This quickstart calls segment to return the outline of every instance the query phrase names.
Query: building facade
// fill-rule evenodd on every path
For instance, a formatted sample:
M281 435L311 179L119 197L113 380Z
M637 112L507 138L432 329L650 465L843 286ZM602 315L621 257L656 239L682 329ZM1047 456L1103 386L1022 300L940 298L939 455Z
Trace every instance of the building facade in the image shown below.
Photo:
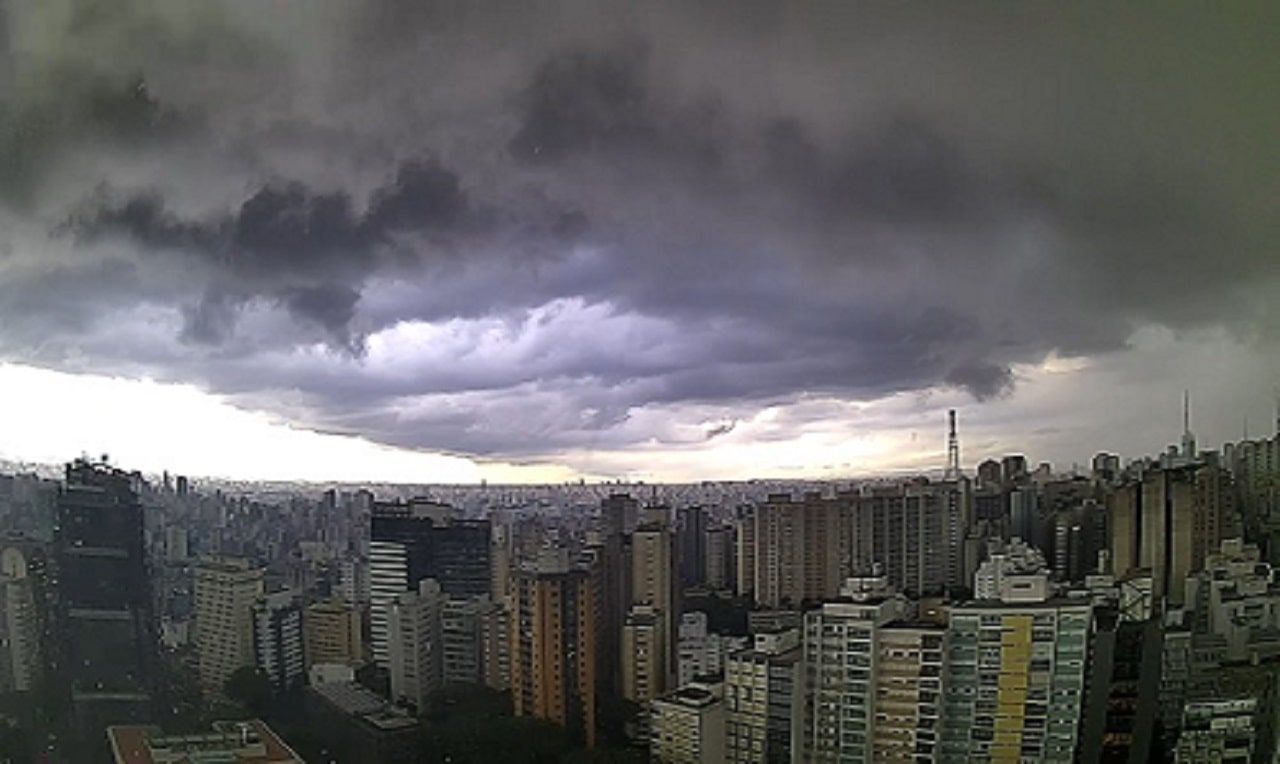
M361 665L364 661L363 633L360 610L354 606L341 601L332 600L312 604L305 611L303 620L307 665L334 663L350 665Z
M951 610L948 631L948 663L944 690L942 759L1072 761L1075 754L1083 697L1089 639L1092 626L1092 606L1088 599L1017 604L972 602Z
M194 612L199 679L206 693L220 694L227 680L238 668L255 665L253 608L263 593L263 571L246 560L233 558L209 558L201 561L194 570Z
M654 760L668 764L720 764L726 760L725 741L725 709L721 685L709 685L696 683L681 688L654 700L650 709L650 721L651 737L650 754Z
M801 726L802 655L800 629L793 628L774 632L755 634L752 648L732 652L727 656L725 672L726 734L726 760L738 764L762 764L791 761L797 753L792 744L792 730Z
M599 582L595 571L582 564L558 560L544 560L518 570L515 576L515 606L510 657L511 683L514 711L517 716L531 716L547 720L564 727L589 748L594 747L597 673Z
M302 610L294 593L288 590L270 594L260 599L253 607L253 641L256 666L277 692L282 692L301 684L305 677L305 659Z

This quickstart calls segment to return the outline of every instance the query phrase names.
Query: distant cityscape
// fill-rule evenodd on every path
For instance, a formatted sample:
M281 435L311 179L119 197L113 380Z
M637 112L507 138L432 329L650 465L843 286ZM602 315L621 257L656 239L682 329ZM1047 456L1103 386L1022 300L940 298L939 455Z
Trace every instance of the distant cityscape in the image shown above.
M933 475L845 481L755 481L684 484L432 485L234 484L167 474L146 477L104 457L73 459L56 474L33 465L11 465L0 482L0 760L66 762L451 762L474 761L844 762L1280 762L1280 433L1201 450L1187 421L1179 443L1147 457L1097 453L1087 469L1059 470L1018 453L965 465L955 412L940 430L947 466Z

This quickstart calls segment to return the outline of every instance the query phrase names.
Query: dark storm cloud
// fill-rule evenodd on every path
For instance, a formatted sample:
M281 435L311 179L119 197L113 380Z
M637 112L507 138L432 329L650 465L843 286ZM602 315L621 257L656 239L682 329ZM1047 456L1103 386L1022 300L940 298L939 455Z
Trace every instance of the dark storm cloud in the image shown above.
M238 305L257 295L274 295L293 315L320 326L343 347L359 347L350 329L363 280L377 269L379 257L402 236L448 234L470 224L473 211L455 173L431 159L403 161L390 182L374 190L367 210L358 214L346 192L316 192L297 182L270 184L256 191L230 215L206 221L187 221L168 210L158 195L148 192L117 199L110 191L98 192L61 228L87 244L117 237L159 254L196 256L213 268L220 282L185 311L187 322L182 337L203 344L217 344L230 334Z
M120 305L131 291L180 314L167 374L270 405L281 389L303 397L299 419L396 443L520 455L593 443L618 447L646 440L631 413L647 406L755 406L818 394L858 400L941 386L965 389L978 401L1016 395L1014 367L1059 354L1117 352L1140 326L1227 327L1246 335L1275 338L1275 227L1267 221L1275 105L1264 85L1277 66L1249 25L1171 13L1152 20L1120 9L1104 30L1083 10L1045 8L1010 15L979 8L803 7L780 3L647 4L611 14L590 3L360 3L328 17L283 11L263 34L238 33L236 9L259 21L253 6L228 2L220 33L196 45L179 18L151 26L170 51L191 49L174 75L144 57L100 71L74 59L75 87L49 102L29 98L0 117L0 158L28 190L46 176L56 198L81 200L66 228L75 244L55 279L97 273L94 258L135 257L129 281L103 279L103 301L94 301L91 275L74 282L86 294L69 325L41 312L69 347L94 309ZM61 148L82 146L94 157L122 150L137 175L67 179L50 171ZM57 288L49 279L11 288L6 313ZM70 37L88 45L112 30L99 19L76 26ZM382 342L373 339L427 321L436 331ZM188 148L216 172L185 176ZM312 358L317 334L342 353ZM150 18L166 6L133 3L133 17ZM40 220L66 220L66 207L50 206ZM82 341L108 370L119 361Z

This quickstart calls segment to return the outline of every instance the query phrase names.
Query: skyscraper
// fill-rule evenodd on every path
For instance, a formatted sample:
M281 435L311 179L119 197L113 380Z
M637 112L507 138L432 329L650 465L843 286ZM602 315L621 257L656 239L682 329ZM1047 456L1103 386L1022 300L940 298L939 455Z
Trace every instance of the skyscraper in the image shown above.
M371 639L375 663L384 669L387 664L387 612L392 600L401 593L415 590L421 580L435 578L445 595L453 597L489 596L494 577L491 563L491 527L488 520L461 520L452 508L433 502L415 500L408 503L375 504L371 519L370 556L370 607Z
M968 484L964 478L956 482L931 483L923 480L873 487L853 496L853 566L857 571L870 570L876 564L882 565L892 587L911 596L938 594L950 588L967 585L963 552L963 540L967 524Z
M10 546L0 551L0 693L31 691L42 672L40 634L33 581L29 574L27 558L19 548Z
M801 760L817 762L869 762L874 760L873 744L877 717L876 690L879 627L907 615L907 602L899 596L864 602L830 602L805 614L803 643L804 669L803 712L799 749Z
M735 593L740 596L753 597L755 593L756 553L754 507L739 507L734 525L734 543L735 547L734 576Z
M706 533L706 561L704 574L706 587L714 592L730 589L734 582L733 528L725 526L709 528Z
M678 616L680 596L676 569L675 536L666 523L647 523L639 526L632 535L631 552L631 604L651 608L661 631L657 641L665 651L661 664L664 671L657 676L658 684L654 689L655 695L665 692L674 678L675 656L675 633Z
M292 591L283 591L270 594L260 599L253 607L253 639L255 664L276 691L285 691L301 683L305 675L304 662L302 610Z
M442 603L441 618L442 682L479 684L481 680L481 666L483 645L481 641L481 613L490 605L488 598L465 599L448 598Z
M949 644L942 723L942 760L967 760L973 756L995 760L1073 761L1084 692L1088 645L1093 609L1089 600L1013 603L976 602L958 606L951 611L948 629Z
M623 684L622 693L624 698L635 703L644 703L652 700L664 692L668 684L669 669L667 635L661 611L649 605L641 604L632 607L628 615L622 637Z
M143 538L143 513L134 484L141 478L103 464L81 459L66 466L65 483L59 496L55 548L58 576L57 584L60 685L69 691L74 730L87 759L102 751L103 731L108 724L145 722L150 716L154 684L157 643Z
M795 607L806 601L814 601L836 596L843 581L850 573L850 502L846 496L826 497L810 492L800 502L785 494L770 495L766 501L756 506L754 513L754 597L759 604L770 608Z
M221 694L228 678L239 668L255 665L253 608L263 593L263 570L254 566L247 560L234 558L203 559L194 571L195 638L200 682L206 693Z
M693 587L703 585L706 579L707 541L707 522L706 511L700 506L681 507L677 512L677 543L680 585L684 587Z
M1183 605L1186 576L1202 569L1207 555L1216 550L1221 541L1239 533L1239 519L1230 475L1216 464L1192 463L1184 465L1151 470L1116 489L1109 502L1110 554L1114 571L1119 577L1141 568L1152 571L1155 597L1177 606Z
M441 611L444 601L440 586L432 579L422 579L416 592L402 592L394 598L388 610L388 665L392 698L397 702L406 701L412 704L420 711L424 710L431 694L441 687L442 658L441 641Z
M601 621L598 649L599 661L598 677L604 692L615 697L620 695L622 688L622 674L621 640L631 602L631 582L630 535L638 524L639 502L630 496L623 494L613 494L601 501L600 607Z
M515 576L516 598L510 660L512 693L515 714L545 719L568 729L572 737L579 738L590 748L594 746L595 724L599 584L594 571L581 564L572 564L562 555L547 555L534 564L519 569Z

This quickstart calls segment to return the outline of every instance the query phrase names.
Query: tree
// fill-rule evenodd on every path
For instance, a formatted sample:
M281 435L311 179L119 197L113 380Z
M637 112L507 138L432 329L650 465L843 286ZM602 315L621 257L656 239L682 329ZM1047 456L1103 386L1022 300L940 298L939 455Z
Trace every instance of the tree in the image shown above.
M253 667L246 666L238 669L229 677L224 686L226 696L243 706L248 712L256 716L265 716L270 709L273 694L271 685L265 674Z

